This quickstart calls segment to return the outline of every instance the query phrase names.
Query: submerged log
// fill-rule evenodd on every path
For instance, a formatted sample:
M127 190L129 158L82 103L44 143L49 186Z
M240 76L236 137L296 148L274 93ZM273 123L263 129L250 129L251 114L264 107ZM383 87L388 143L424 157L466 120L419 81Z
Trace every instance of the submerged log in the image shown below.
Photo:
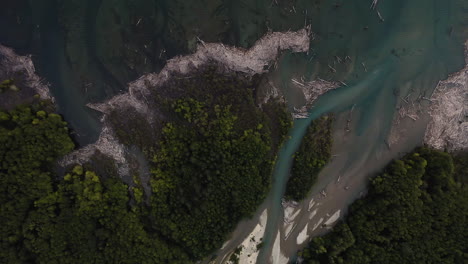
M377 14L381 22L385 22L384 18L382 16L378 10L377 13Z

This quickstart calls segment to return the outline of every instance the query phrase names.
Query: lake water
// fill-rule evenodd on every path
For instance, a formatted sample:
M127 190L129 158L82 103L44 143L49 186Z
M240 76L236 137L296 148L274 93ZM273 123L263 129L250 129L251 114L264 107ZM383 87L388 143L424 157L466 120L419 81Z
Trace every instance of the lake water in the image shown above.
M320 115L332 112L338 116L334 141L347 148L333 147L341 154L321 175L311 195L315 195L344 173L347 181L354 183L350 191L338 193L322 206L330 209L344 209L365 187L365 179L392 158L421 143L424 121L408 133L405 147L388 150L385 143L401 98L415 99L421 95L429 96L439 80L462 67L464 62L462 43L468 34L468 2L461 0L380 0L376 10L370 10L371 0L338 1L274 0L241 1L237 0L145 0L139 1L121 0L53 1L6 0L0 21L0 41L24 54L32 53L39 72L52 84L51 90L57 100L59 112L63 114L74 130L79 143L84 145L95 141L100 132L99 115L86 107L85 103L101 101L124 90L128 82L145 73L159 71L167 58L193 51L197 36L206 41L221 41L227 44L248 47L269 30L277 31L296 30L309 23L316 34L308 54L283 54L277 70L270 74L292 104L295 103L291 78L322 79L346 82L347 86L340 88L321 97L312 108L308 119L298 120L290 132L291 138L280 151L274 175L272 190L264 204L269 210L267 229L258 263L268 263L273 241L282 223L281 201L291 164L292 156L299 145L309 123ZM281 243L286 256L292 255L299 247L292 239ZM342 132L347 113L353 106L352 129L345 136ZM306 224L307 215L301 215L297 230ZM237 229L233 236L244 234ZM234 243L226 248L235 249ZM385 21L380 20L377 9Z

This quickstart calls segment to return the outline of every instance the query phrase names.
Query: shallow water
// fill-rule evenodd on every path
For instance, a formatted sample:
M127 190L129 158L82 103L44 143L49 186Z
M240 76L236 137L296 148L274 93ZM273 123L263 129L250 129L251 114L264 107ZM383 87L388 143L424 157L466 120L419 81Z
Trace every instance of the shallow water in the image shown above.
M305 120L297 120L290 133L291 138L281 150L275 172L273 189L270 196L269 219L262 252L257 263L265 263L269 261L274 237L282 224L281 196L284 192L293 154L298 147L309 123L320 115L332 112L338 114L350 109L354 104L353 126L346 140L337 139L341 144L348 142L345 152L328 167L320 177L311 197L326 188L329 196L336 197L323 200L321 207L330 209L344 207L356 198L365 183L365 178L380 168L369 163L384 165L386 161L398 155L400 151L408 151L413 147L421 143L423 129L416 127L407 136L406 146L398 146L389 151L386 145L398 101L410 94L410 99L415 100L420 94L429 96L439 80L446 78L448 74L461 68L464 62L461 38L462 31L455 32L455 28L461 28L458 23L466 23L467 13L460 10L461 1L380 1L378 9L386 21L381 23L375 12L370 10L367 2L344 3L338 8L333 7L331 0L312 18L312 29L320 36L312 43L310 56L302 55L303 61L294 65L286 64L282 65L290 74L286 76L282 75L284 82L289 84L288 79L302 75L306 78L318 77L342 81L349 84L321 97L310 111L310 117ZM339 175L343 176L344 181L357 183L346 192L341 191L331 186ZM295 239L288 239L283 247L286 255L294 253L294 249L299 248L295 243ZM338 63L336 56L343 57L350 56L351 60L346 63ZM299 225L293 235L302 229L308 221L297 220ZM292 70L304 68L303 64L307 65L305 71L299 73ZM328 65L336 69L336 73L331 72ZM425 123L417 123L419 127Z
M321 206L324 215L331 210L344 209L365 187L366 177L380 168L389 160L421 143L424 119L412 125L404 146L394 147L389 151L385 143L398 105L409 93L412 100L421 95L429 96L438 81L463 66L463 41L468 35L468 4L462 0L380 0L377 8L386 22L380 22L377 12L369 9L371 0L338 1L278 0L241 1L237 0L144 0L140 1L120 0L79 1L75 0L47 0L41 1L7 0L7 13L16 15L2 15L0 21L0 41L25 53L31 53L39 71L52 85L51 90L57 101L59 110L70 123L82 145L94 142L100 132L99 115L88 109L84 104L109 98L125 89L126 83L145 73L159 71L168 58L192 51L198 37L206 41L221 41L227 44L248 47L269 30L277 31L296 30L309 23L316 35L307 54L284 54L277 69L269 76L283 91L291 107L305 103L289 79L303 77L307 79L319 78L346 82L348 86L340 88L321 97L312 108L308 119L298 120L290 132L291 138L281 150L276 167L271 193L259 210L269 209L265 243L257 263L267 263L274 240L282 221L281 201L291 164L291 157L299 145L306 128L313 119L329 112L337 114L334 151L340 154L323 172L311 195L315 197L324 188L330 193ZM308 222L306 214L300 214L297 226L290 239L282 242L281 246L286 255L292 255L300 246L295 244L295 235ZM247 234L249 224L243 223L233 234L233 242L226 247L225 252L234 249ZM351 189L346 192L332 184L339 175L343 175L343 184L350 184ZM349 111L354 106L350 131L344 134L344 127ZM339 64L347 55L351 59ZM334 74L328 66L337 70Z

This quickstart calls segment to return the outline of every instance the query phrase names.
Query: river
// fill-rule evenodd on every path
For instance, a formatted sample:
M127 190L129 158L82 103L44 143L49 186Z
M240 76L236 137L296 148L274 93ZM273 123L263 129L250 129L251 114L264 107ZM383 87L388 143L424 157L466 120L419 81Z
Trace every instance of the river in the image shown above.
M275 170L271 192L252 220L243 221L233 233L230 242L218 254L220 260L239 245L252 229L263 210L268 208L268 218L264 241L257 263L282 262L271 258L276 239L280 233L279 247L285 259L291 259L305 243L297 243L296 236L308 226L307 236L323 234L328 229L314 226L323 222L339 209L341 217L351 202L365 192L366 180L384 166L388 161L421 144L427 117L422 110L416 122L406 118L400 124L398 132L405 137L397 143L387 146L395 114L402 105L402 99L421 102L423 111L428 103L420 100L422 96L429 96L439 80L462 68L464 61L462 44L468 33L468 5L464 0L380 0L375 11L370 8L371 0L340 1L272 0L241 1L227 0L206 0L202 5L197 1L142 0L137 3L125 0L75 1L46 0L42 1L7 0L6 10L14 10L18 16L3 16L0 20L0 41L24 53L31 53L40 74L51 83L51 91L57 100L59 112L65 116L74 131L76 140L82 145L95 142L100 130L99 115L86 107L86 103L100 101L123 91L126 83L146 73L160 70L168 58L192 51L196 36L208 41L221 41L227 44L248 47L269 30L279 31L296 30L309 23L316 35L307 54L283 54L278 68L267 76L283 91L291 108L302 103L290 79L304 77L307 81L319 77L326 80L342 81L346 85L319 98L310 111L309 118L295 121L288 140L280 151ZM301 210L293 221L294 228L288 235L283 220L284 211L281 204L293 154L298 147L308 125L313 119L330 112L335 113L333 160L322 172L310 196L294 210ZM348 118L350 132L345 131ZM309 208L311 198L316 203Z
M369 9L370 3L363 1L343 3L338 7L327 1L322 2L321 8L310 10L312 30L319 36L312 42L310 54L285 54L278 70L272 73L286 95L293 89L290 79L303 77L308 79L320 78L341 81L348 84L319 98L311 110L308 119L296 120L289 139L280 151L274 175L274 184L265 204L258 212L268 209L268 219L262 249L256 263L280 263L293 256L303 243L298 244L296 238L307 225L309 236L323 234L330 227L322 228L321 224L338 212L341 217L350 203L364 193L368 177L374 174L392 159L412 150L416 146L421 145L427 118L424 111L428 104L420 99L421 109L417 122L406 118L399 125L403 139L389 148L388 138L397 108L402 105L402 98L408 101L415 101L423 96L429 97L439 80L444 79L451 73L463 67L464 61L462 40L466 37L466 32L455 33L467 23L467 12L462 10L461 1L380 1L377 8L385 22L381 22L376 10ZM291 223L283 223L284 212L281 202L291 165L292 157L299 145L307 127L313 119L330 112L337 116L334 133L333 161L324 169L309 198L297 206L294 212L301 210ZM275 242L279 237L282 257L272 257L278 255L278 249ZM350 131L346 132L346 120L351 118ZM346 56L350 56L348 62L338 63L339 58L343 61ZM290 95L289 102L294 102L294 95ZM336 73L330 70L329 65L336 69Z

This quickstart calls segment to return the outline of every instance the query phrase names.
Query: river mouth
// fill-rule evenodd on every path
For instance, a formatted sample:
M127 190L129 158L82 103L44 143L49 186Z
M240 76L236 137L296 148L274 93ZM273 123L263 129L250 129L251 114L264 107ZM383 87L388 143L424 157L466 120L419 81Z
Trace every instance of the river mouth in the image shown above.
M208 41L221 41L243 47L248 47L269 30L278 31L295 30L309 23L316 34L308 53L300 54L284 54L278 64L278 69L270 73L269 78L283 91L292 109L304 103L290 79L303 77L307 80L318 78L344 82L346 85L321 97L312 108L308 119L298 120L290 132L291 138L280 152L271 192L251 222L241 223L233 235L233 243L227 245L220 255L226 254L248 235L248 231L264 209L268 207L268 220L263 247L257 263L270 263L270 256L278 231L282 235L281 250L288 258L304 245L297 245L296 237L308 222L310 231L317 221L338 210L345 214L346 206L364 192L367 177L377 171L388 161L421 144L427 119L422 113L416 123L406 117L401 127L406 129L405 140L388 148L387 141L395 115L404 97L416 102L419 95L430 96L437 82L463 67L463 42L467 35L467 5L462 0L438 1L434 0L392 1L380 0L376 11L369 8L371 1L338 2L329 0L312 3L308 1L254 1L241 5L234 1L208 1L212 14L205 14L203 9L188 0L185 5L180 1L145 1L136 8L128 10L128 16L124 16L124 1L116 1L120 4L116 10L107 11L111 1L84 1L59 7L57 1L49 0L38 2L19 1L24 11L18 14L21 23L17 23L17 18L5 19L3 34L12 34L6 28L18 28L22 34L11 36L22 41L4 41L24 53L31 53L39 71L51 84L51 91L58 103L58 108L75 132L79 144L84 145L95 142L101 130L99 115L86 107L86 103L101 101L125 90L126 83L145 73L159 71L169 57L190 52L197 35ZM296 218L297 226L285 241L281 200L291 164L291 156L297 148L310 121L331 111L337 115L334 136L334 155L339 155L323 171L309 198L298 206L304 211ZM69 14L84 14L83 19L76 19L76 35L64 34L63 27L70 28L59 16L60 11ZM127 61L117 61L103 49L108 45L115 52L122 51L123 43L139 32L139 37L125 51ZM312 222L306 212L311 198L317 198L324 188L328 193ZM354 106L350 132L345 132L345 125ZM318 228L308 233L312 236L321 234L327 230ZM192 22L201 16L206 17L198 27ZM125 33L107 35L106 29ZM424 111L428 102L418 102ZM341 176L343 181L338 185L334 182ZM176 9L181 2L185 11ZM106 40L110 35L115 43ZM377 10L385 21L381 22ZM129 54L135 46L137 51ZM77 11L71 11L75 4Z

